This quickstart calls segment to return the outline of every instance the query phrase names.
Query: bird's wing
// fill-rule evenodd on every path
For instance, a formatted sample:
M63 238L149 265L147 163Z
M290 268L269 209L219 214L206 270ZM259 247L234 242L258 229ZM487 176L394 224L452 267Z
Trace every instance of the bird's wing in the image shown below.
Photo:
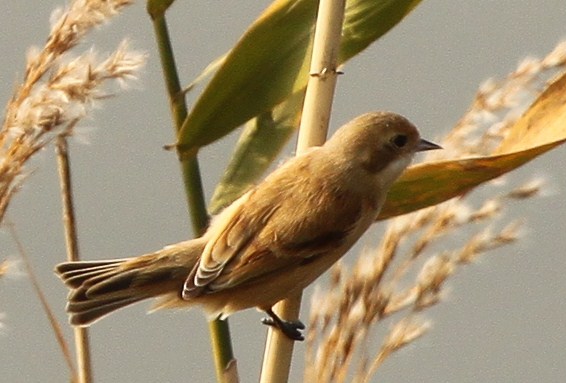
M314 256L320 255L339 247L348 235L355 227L362 213L362 201L341 189L338 181L329 176L323 179L308 171L309 161L298 159L275 173L228 208L219 218L219 223L211 224L210 239L201 258L185 282L183 297L187 299L205 293L233 287L245 282L300 263ZM298 172L308 172L309 177L297 177Z

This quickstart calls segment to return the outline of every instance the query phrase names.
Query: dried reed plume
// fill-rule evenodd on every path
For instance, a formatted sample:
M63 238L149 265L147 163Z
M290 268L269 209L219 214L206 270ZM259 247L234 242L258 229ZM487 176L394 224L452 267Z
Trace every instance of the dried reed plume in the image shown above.
M123 43L106 59L98 59L92 50L74 58L70 57L69 51L76 46L84 35L95 27L107 21L125 6L131 3L131 0L78 0L71 3L67 9L55 11L52 16L52 27L48 38L44 47L28 54L23 82L16 89L6 108L5 116L0 131L0 222L2 221L7 207L12 196L22 183L25 163L59 134L67 134L86 113L92 105L93 101L108 96L100 87L109 80L121 82L133 77L144 61L144 55L128 50L127 44Z
M368 382L387 357L423 335L430 325L418 316L425 310L440 302L446 280L461 266L469 264L488 251L512 243L518 239L521 222L495 223L496 218L500 218L507 202L532 198L540 192L541 182L536 180L511 190L464 196L418 212L391 220L377 249L364 252L349 271L341 262L333 268L328 287L324 290L318 285L312 297L304 382ZM490 80L481 86L469 110L443 141L442 146L448 149L429 155L433 159L460 158L493 153L513 123L550 81L549 77L566 69L566 43L561 43L543 60L527 59L503 81ZM380 329L383 339L378 349L376 342L376 324L390 324L390 329Z
M2 260L4 261L0 262L0 278L4 276L6 273L8 269L8 261L6 260Z

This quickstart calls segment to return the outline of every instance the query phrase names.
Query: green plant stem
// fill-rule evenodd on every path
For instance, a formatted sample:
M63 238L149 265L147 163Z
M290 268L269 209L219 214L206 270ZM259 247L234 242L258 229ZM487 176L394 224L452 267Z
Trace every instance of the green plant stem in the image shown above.
M152 19L158 47L172 115L176 132L177 134L187 115L187 110L178 75L165 16L162 14ZM206 209L201 177L197 156L181 157L181 166L190 215L195 235L200 236L204 231L208 223L208 215ZM230 363L234 360L229 327L227 321L216 320L209 323L209 328L216 369L217 382L228 383L226 372Z

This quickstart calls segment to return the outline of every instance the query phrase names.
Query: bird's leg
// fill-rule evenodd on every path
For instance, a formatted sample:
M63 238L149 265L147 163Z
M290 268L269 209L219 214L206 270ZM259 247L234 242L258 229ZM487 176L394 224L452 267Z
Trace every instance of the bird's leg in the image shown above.
M304 337L300 330L304 330L305 326L300 320L294 321L286 321L282 319L273 312L271 308L264 311L269 315L269 318L262 318L262 323L266 325L272 326L277 328L285 334L289 338L296 341L303 341Z

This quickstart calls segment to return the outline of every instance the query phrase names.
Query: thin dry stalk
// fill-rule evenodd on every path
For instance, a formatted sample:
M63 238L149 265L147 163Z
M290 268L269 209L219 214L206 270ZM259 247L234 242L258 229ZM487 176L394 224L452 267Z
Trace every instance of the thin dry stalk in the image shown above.
M328 289L317 288L313 296L307 342L305 382L368 382L385 360L395 352L423 335L430 326L420 318L421 313L440 302L446 281L462 266L469 264L487 252L518 240L521 222L497 223L511 200L524 201L538 195L541 189L541 180L535 180L511 190L503 190L501 186L478 203L478 196L466 196L390 221L380 244L375 251L363 253L349 272L343 264L338 264L332 271ZM474 155L488 155L496 150L511 124L543 89L550 75L566 69L566 44L562 43L543 60L528 60L501 82L491 81L481 87L471 107L442 143L448 150L430 154L430 158L441 159ZM371 335L378 324L386 322L393 326L384 332L383 341L377 350ZM437 254L437 248L442 248L444 252Z
M79 253L78 239L72 189L70 162L68 150L67 136L62 135L57 138L56 147L59 170L59 176L63 210L63 218L65 233L67 253L67 261L76 261L80 260ZM75 380L79 383L89 383L93 381L93 377L88 329L81 327L74 327L75 346L78 375Z
M57 341L63 353L64 358L67 364L72 377L76 377L76 371L73 362L72 356L64 337L62 329L56 318L52 309L49 304L33 269L31 262L13 225L10 222L7 226L16 244L19 254L23 261L25 269L30 279L32 286L38 297L55 335Z

